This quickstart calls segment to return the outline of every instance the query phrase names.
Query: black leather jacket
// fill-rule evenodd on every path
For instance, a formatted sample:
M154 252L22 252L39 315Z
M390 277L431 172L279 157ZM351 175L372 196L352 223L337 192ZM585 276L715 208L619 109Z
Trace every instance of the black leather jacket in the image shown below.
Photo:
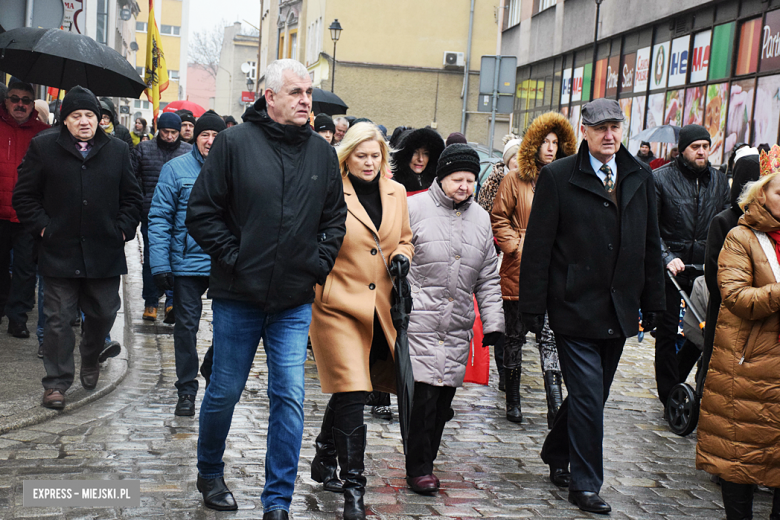
M709 165L706 171L698 174L687 168L681 155L677 159L654 171L660 234L662 241L662 258L665 266L675 258L679 258L687 264L704 262L706 244L710 223L717 214L730 207L730 192L728 182L724 174Z

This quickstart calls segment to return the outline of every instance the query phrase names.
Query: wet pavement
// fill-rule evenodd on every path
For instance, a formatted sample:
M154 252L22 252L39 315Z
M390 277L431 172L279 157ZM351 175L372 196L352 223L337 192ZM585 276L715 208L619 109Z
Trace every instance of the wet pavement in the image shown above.
M234 417L225 455L227 481L239 504L238 512L218 513L205 508L195 487L196 469L197 418L174 417L176 394L172 326L142 322L140 259L136 242L128 243L130 275L125 278L126 312L125 343L129 348L129 363L124 377L110 393L77 409L64 411L35 425L18 428L0 435L0 518L131 519L163 518L171 519L260 518L268 409L265 389L267 373L261 348ZM524 422L518 425L504 420L504 394L498 391L495 371L488 387L469 384L458 390L452 405L457 415L447 425L435 471L442 483L442 491L435 497L418 496L407 489L398 423L365 416L369 431L366 464L368 483L365 500L370 518L402 520L496 518L605 518L581 512L566 501L566 493L550 483L538 453L547 431L543 385L535 346L528 342L522 387ZM654 390L652 338L639 343L633 338L626 347L606 410L605 447L605 483L601 495L614 507L610 518L631 519L724 518L719 489L705 473L694 470L696 434L681 438L668 431ZM124 509L94 508L24 508L22 498L23 480L141 479L141 507ZM325 491L308 477L314 442L328 397L320 392L314 360L309 357L306 370L305 430L291 518L300 519L341 519L342 496ZM771 496L763 489L755 495L754 518L768 518ZM210 306L205 307L198 347L202 356L210 343Z

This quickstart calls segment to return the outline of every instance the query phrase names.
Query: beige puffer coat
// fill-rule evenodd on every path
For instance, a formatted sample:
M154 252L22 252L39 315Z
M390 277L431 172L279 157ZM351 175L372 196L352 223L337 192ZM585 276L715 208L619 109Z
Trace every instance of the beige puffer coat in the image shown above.
M408 207L415 251L409 276L414 304L409 327L409 343L415 381L437 386L459 387L463 383L475 316L473 301L476 294L485 333L505 331L497 256L494 248L489 215L470 198L456 207L455 202L446 196L438 182L434 181L429 190L409 198Z
M765 232L780 230L780 224L764 207L754 203L747 206L745 215L740 218L738 226L730 231L718 259L718 281L723 299L717 321L713 353L706 379L699 420L696 467L734 483L763 485L774 488L780 487L780 339L780 290L765 254L752 229Z

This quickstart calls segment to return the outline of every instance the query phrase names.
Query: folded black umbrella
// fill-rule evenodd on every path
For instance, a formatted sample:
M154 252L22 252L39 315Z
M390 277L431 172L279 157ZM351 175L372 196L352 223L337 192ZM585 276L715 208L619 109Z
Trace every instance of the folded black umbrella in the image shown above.
M396 378L397 400L399 411L399 422L405 454L407 451L414 392L414 377L411 363L407 331L409 322L409 318L412 308L412 300L410 286L405 278L400 279L396 278L393 283L391 315L397 334L394 351Z
M134 67L118 52L86 36L57 29L16 28L0 34L0 70L27 82L67 90L77 85L90 89L96 96L115 96L133 98L138 98L144 90L146 86Z
M347 114L348 107L340 97L328 91L323 90L319 88L313 88L312 97L312 110L315 115L322 113L332 116L334 115Z

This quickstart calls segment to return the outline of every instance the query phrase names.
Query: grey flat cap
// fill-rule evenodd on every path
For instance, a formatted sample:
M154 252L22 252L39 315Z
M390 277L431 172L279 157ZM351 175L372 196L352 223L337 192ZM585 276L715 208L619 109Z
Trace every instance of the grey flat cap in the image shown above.
M621 122L626 120L618 102L614 100L600 98L590 102L584 105L582 111L582 124L588 126L595 126L607 122Z

